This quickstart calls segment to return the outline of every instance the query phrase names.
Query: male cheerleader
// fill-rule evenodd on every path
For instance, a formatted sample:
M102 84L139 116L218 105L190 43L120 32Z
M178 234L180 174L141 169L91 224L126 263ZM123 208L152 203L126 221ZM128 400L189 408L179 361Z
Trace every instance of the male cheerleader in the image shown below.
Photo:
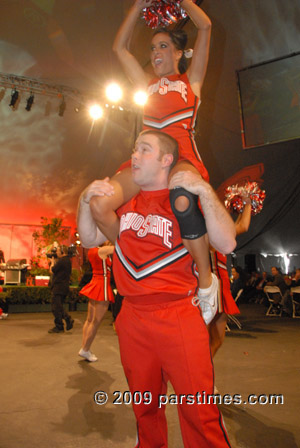
M210 243L223 253L230 253L235 247L235 230L233 221L209 184L204 181L198 173L178 172L168 185L168 174L177 158L177 142L171 137L158 131L143 131L138 137L132 157L132 175L141 192L117 211L120 221L119 234L116 238L114 258L114 274L119 293L125 296L121 311L116 320L116 329L118 334L122 364L132 394L142 398L132 403L137 422L138 440L137 447L148 448L168 447L165 412L167 380L173 385L175 396L171 399L177 403L184 447L222 448L230 445L217 405L205 403L207 394L214 394L214 375L210 352L208 332L202 316L201 309L193 299L197 289L197 278L194 273L194 262L182 243L179 227L170 205L168 188L182 187L199 197L203 211ZM113 195L113 190L107 179L92 183L81 195L78 212L78 229L83 246L94 247L106 239L101 233L93 216L93 195Z

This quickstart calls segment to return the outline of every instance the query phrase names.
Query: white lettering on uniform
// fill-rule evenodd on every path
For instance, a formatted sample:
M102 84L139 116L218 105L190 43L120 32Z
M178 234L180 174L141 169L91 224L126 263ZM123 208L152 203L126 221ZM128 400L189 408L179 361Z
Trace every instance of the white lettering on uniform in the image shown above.
M121 216L120 223L120 235L123 231L131 229L136 232L137 236L141 238L145 237L147 234L151 234L156 235L162 239L165 246L171 249L172 245L171 238L172 240L172 221L168 220L167 218L156 215L148 215L145 217L139 214L131 212Z
M174 91L179 93L184 101L187 102L187 86L183 81L179 80L171 81L167 78L161 78L158 82L149 86L148 90L148 94L151 95L158 92L161 95L165 95L169 92L170 92Z

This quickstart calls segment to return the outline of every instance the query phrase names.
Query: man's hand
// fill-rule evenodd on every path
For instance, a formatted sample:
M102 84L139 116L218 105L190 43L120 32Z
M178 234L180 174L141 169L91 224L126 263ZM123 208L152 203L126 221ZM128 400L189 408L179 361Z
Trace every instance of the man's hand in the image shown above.
M201 205L202 211L204 215L207 229L208 236L210 243L215 249L224 254L232 252L236 245L235 237L236 233L234 223L229 214L222 203L221 203L211 185L204 180L200 174L189 171L179 171L173 175L169 183L169 189L172 189L176 187L182 187L193 194L198 195Z
M192 193L196 195L200 194L202 188L206 186L207 183L205 182L200 174L189 171L180 171L173 175L169 183L168 189L172 189L176 187L181 187Z
M89 185L83 192L81 195L81 199L84 203L89 204L92 197L95 196L112 196L114 193L114 188L109 182L109 177L107 177L101 180L96 180Z
M114 193L114 187L109 182L109 177L107 177L102 180L97 180L91 183L82 193L79 200L77 215L77 227L83 247L88 248L96 247L104 243L108 239L100 231L97 226L97 224L92 215L90 207L90 202L92 198L96 196L100 197L107 196L112 196Z

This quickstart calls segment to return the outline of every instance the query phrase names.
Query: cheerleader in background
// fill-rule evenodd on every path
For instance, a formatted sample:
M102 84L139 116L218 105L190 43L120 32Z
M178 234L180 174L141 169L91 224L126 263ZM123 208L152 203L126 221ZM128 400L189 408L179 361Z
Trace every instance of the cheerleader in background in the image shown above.
M227 322L228 318L228 314L239 314L240 312L231 294L230 283L227 267L227 259L226 255L220 253L212 248L211 253L212 269L219 279L219 310L212 321L208 326L210 337L211 352L213 357L221 346L224 340ZM236 221L235 221L236 235L237 236L248 231L251 220L251 201L249 197L242 197L245 205L242 213L240 213Z
M90 282L80 290L80 294L89 298L87 317L83 327L83 331L82 348L80 349L78 355L90 362L94 362L98 359L90 350L91 346L101 322L108 308L110 302L114 302L114 295L110 283L112 262L110 256L114 252L114 247L110 242L106 242L100 248L96 247L89 250L88 254L88 258L91 264L93 272L93 276Z

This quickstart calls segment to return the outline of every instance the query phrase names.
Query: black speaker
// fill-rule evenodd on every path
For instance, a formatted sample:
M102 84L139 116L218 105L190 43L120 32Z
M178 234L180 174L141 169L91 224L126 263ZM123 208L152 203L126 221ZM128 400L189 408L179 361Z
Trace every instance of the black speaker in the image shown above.
M256 255L254 254L246 254L244 259L245 265L245 271L247 271L249 273L256 271Z

